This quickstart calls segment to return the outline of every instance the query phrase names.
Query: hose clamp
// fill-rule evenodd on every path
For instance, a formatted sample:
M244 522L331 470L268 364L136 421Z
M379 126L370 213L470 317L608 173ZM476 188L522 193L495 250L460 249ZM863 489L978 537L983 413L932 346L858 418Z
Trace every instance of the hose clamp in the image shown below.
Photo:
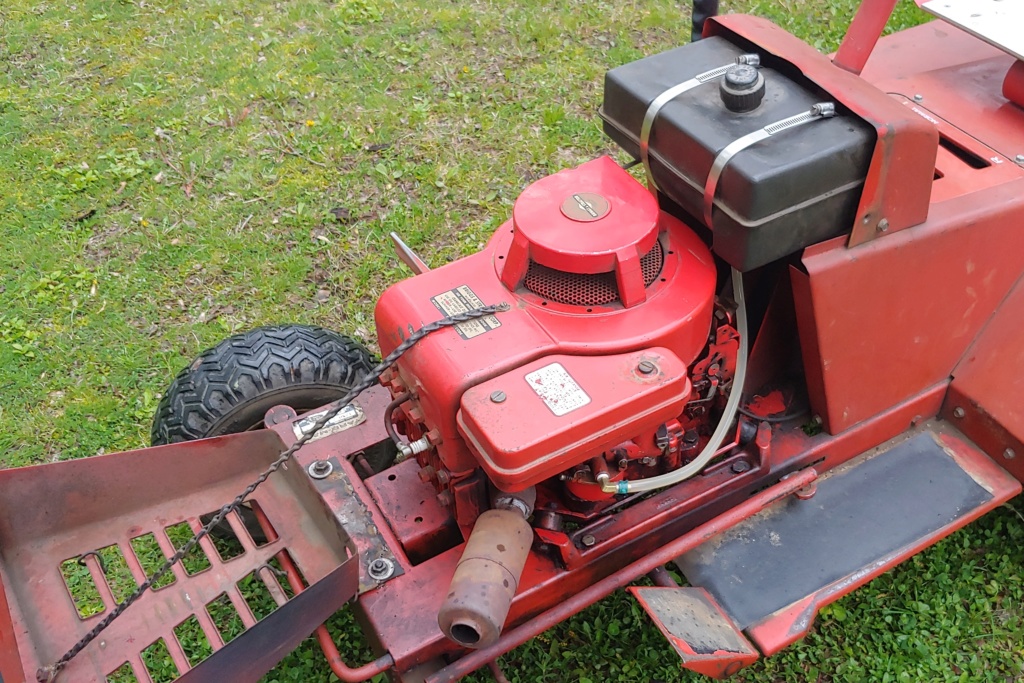
M814 121L835 117L836 111L834 102L823 102L815 104L807 111L773 123L737 139L722 149L714 160L705 185L704 194L704 220L707 227L712 229L712 212L716 190L724 168L737 153L772 136Z
M650 103L644 117L640 133L640 159L644 167L648 187L653 194L659 191L654 180L649 158L649 140L654 121L662 109L666 104L680 95L698 86L721 77L728 69L736 64L746 64L756 67L760 67L760 56L756 54L741 54L732 62L697 75L664 91Z

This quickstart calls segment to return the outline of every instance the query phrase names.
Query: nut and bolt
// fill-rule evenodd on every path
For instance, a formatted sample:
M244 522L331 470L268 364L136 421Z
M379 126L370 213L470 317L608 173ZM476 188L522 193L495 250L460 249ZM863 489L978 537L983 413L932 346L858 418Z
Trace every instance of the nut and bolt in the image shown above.
M1003 457L1008 460L1014 459L1016 455L1014 449L1010 448L1006 448L1003 453Z
M310 464L307 471L308 471L309 476L315 479L323 479L330 475L333 471L333 466L331 462L324 460L317 460Z
M811 482L810 484L797 490L793 495L800 500L808 500L814 497L817 485L816 482Z
M954 417L960 419L964 418L966 414L965 410L961 407L956 407L953 412Z
M886 218L882 218L879 222L877 227L878 231L884 233L889 229L889 222Z
M657 369L656 365L650 361L644 360L637 365L637 370L640 374L647 375L653 374Z
M581 541L584 547L593 547L596 543L596 537L591 534L587 534L582 537Z
M738 460L731 465L732 472L738 474L746 472L750 469L750 465L747 461L743 460Z
M493 403L497 403L499 404L505 402L507 396L504 391L497 390L490 393L490 399Z
M395 571L395 565L390 559L381 557L376 559L369 563L367 570L369 577L376 581L382 581L391 577Z
M914 100L918 102L922 101L925 97L921 94L915 94L913 97Z

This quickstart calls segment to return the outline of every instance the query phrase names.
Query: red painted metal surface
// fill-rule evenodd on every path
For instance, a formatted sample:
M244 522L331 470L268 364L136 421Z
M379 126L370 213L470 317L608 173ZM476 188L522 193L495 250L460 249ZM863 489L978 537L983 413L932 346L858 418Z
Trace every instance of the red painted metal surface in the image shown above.
M426 679L424 683L439 683L456 680L575 614L616 590L722 532L813 481L819 476L812 468L795 474L760 492L711 520L591 585L519 627L505 633L496 644L463 657Z
M763 19L744 15L723 15L709 21L705 30L708 35L738 36L753 43L758 49L788 62L843 106L876 128L878 138L848 243L852 247L920 224L928 217L929 200L938 140L934 126L890 99L884 91L833 64L828 58L777 26Z
M1000 85L1014 62L1014 58L994 47L942 21L936 21L883 37L861 76L882 91L901 95L911 99L954 127L958 128L997 152L1001 158L1012 161L1021 150L1024 109L1010 102L1003 96Z
M725 16L708 23L708 35L739 36L787 62L878 131L876 148L851 236L810 247L790 273L796 323L785 305L773 301L764 339L755 341L751 377L777 379L773 366L798 332L811 404L829 433L808 436L797 423L758 426L754 442L728 448L703 475L623 506L578 516L582 529L538 529L539 545L530 554L503 634L496 645L456 660L429 680L449 680L467 673L781 497L807 488L815 476L937 414L945 397L945 414L1020 479L1024 477L1024 425L1018 387L1005 378L1024 376L1024 355L1010 342L1024 334L1024 252L1015 248L1024 202L1024 170L1010 162L1024 139L1024 110L997 94L1005 73L1013 93L1012 59L954 29L936 23L881 40L867 59L888 0L868 3L833 63L776 27L751 17ZM607 362L607 357L663 346L675 360L670 396L617 406L615 437L628 438L678 416L689 393L685 370L707 347L717 275L708 247L681 222L651 207L651 196L606 158L533 186L484 251L388 289L376 312L381 345L386 354L414 327L439 318L445 305L512 302L514 309L492 321L432 335L404 356L391 387L414 394L399 420L418 436L427 427L441 457L426 480L452 482L439 501L413 460L361 483L349 458L387 437L380 419L391 396L377 387L360 398L369 420L345 432L311 443L256 495L279 535L262 549L248 541L245 557L260 563L277 554L301 596L303 584L290 556L310 583L333 576L334 568L353 559L337 544L355 502L367 512L354 539L363 591L354 605L381 657L356 669L344 663L325 627L317 635L336 675L344 681L360 681L390 668L397 677L465 652L440 633L436 615L463 548L448 506L455 503L463 533L486 503L488 485L456 425L460 404L474 425L465 430L491 458L490 474L509 489L550 477L601 449L590 433L560 445L572 458L546 460L543 445L568 434L535 409L520 409L506 421L488 396L510 371L552 354L565 354L564 364ZM14 682L60 655L91 623L77 619L55 567L109 541L108 529L150 519L166 554L172 550L162 528L189 510L188 522L228 501L281 445L271 432L58 465L61 496L36 468L0 474L0 559L0 674ZM192 613L170 588L152 593L112 628L103 654L87 650L68 672L71 680L95 680L127 659L141 671L137 650L163 635L177 664L185 661L168 630ZM530 259L579 274L619 268L615 283L622 301L596 307L546 301L518 286ZM771 652L802 635L817 609L875 575L865 574L828 588L754 627L758 641ZM235 560L192 578L176 570L177 584L205 600L234 584L251 566ZM993 463L962 443L948 443L963 465L1004 497L1016 492ZM346 490L306 479L306 466L328 458L352 485ZM665 253L663 267L649 287L638 287L637 274L656 237ZM378 583L367 577L364 563L384 552L395 559L396 576ZM544 227L549 220L566 230L598 228L589 241L564 240ZM85 563L109 607L112 597L94 557ZM167 454L203 460L204 468L166 467ZM272 426L286 444L296 439L290 420ZM96 496L96 483L104 479L127 495ZM525 380L506 392L506 402L531 395ZM130 526L113 534L120 543L151 528ZM247 626L256 624L240 596L230 593ZM27 498L46 499L49 514L41 516ZM922 543L886 559L894 564L920 549ZM342 601L349 589L325 592ZM581 378L600 375L581 366ZM548 500L560 490L553 480Z
M944 416L955 423L996 461L1020 479L1024 481L1024 340L1024 278L1022 278L999 306L995 313L953 372L953 382L943 410Z
M815 616L821 608L837 600L951 534L1021 492L1021 485L983 453L945 429L938 433L944 448L971 477L992 494L991 502L968 513L916 542L886 556L869 567L841 579L749 627L746 632L765 656L771 655L805 636L813 625Z
M1003 82L1002 91L1003 95L1010 101L1019 107L1024 108L1024 61L1017 60L1007 72Z
M898 1L896 0L865 0L860 6L845 35L841 45L833 58L833 64L854 74L861 73Z
M409 459L365 480L365 484L376 505L394 533L397 541L413 563L417 563L461 542L462 536L449 510L440 503L433 485L421 477L421 469L415 460Z
M827 430L837 433L948 377L968 346L1024 268L1024 251L1007 247L1017 240L1017 225L1009 218L1024 211L1024 182L1014 181L934 205L928 223L851 250L837 240L806 249L802 260L808 276L794 274L794 290L804 295L797 298L797 311L802 341L814 338L804 346L805 367L814 410L824 419ZM879 381L865 381L865 367Z
M1013 162L1014 151L1024 146L1024 111L999 96L998 82L1013 60L989 45L943 23L935 22L883 38L863 74L885 91L901 94L892 99L935 127L946 138L938 158L928 221L912 230L851 250L837 240L807 249L803 257L807 275L792 273L801 340L812 403L830 431L839 431L950 375L957 362L1024 268L1024 253L1008 247L1016 242L1018 217L1024 214L1024 170ZM862 381L864 366L886 380L876 385Z
M647 299L639 260L654 247L659 231L659 210L657 200L609 157L602 157L575 168L564 170L533 183L517 198L513 211L513 237L501 274L501 280L510 291L521 284L532 261L559 271L580 274L616 272L620 295L627 308Z
M197 531L201 515L217 510L250 482L283 448L273 431L260 432L0 472L0 574L11 612L0 616L0 633L13 630L22 661L13 670L10 658L1 659L5 681L35 680L35 671L54 662L114 606L114 597L93 551L116 544L137 585L147 574L129 541L150 532L166 558L175 551L166 529L184 521ZM236 583L285 551L311 583L327 579L328 594L301 609L310 613L297 620L290 604L274 620L292 627L262 634L285 646L276 650L264 648L238 675L238 680L256 680L304 637L301 628L308 618L324 619L354 594L345 587L355 576L350 549L338 529L332 525L304 471L293 468L275 475L252 498L277 532L263 545L256 545L238 518L228 518L244 552L238 557L223 561L209 538L199 544L211 567L190 577L180 564L173 567L173 584L146 594L96 641L70 662L60 678L67 681L100 681L127 661L140 681L150 680L139 653L161 637L182 674L190 668L172 629L194 615L216 654L190 673L188 681L216 680L221 662L236 655L225 647L206 606L225 594L247 629L257 624ZM62 562L82 557L103 602L102 613L81 619L60 571ZM260 571L263 581L273 579Z
M518 625L573 595L715 516L746 500L750 494L796 469L814 464L819 471L836 466L907 429L912 423L936 415L947 385L941 384L839 435L820 434L809 438L797 424L779 425L772 431L772 461L759 468L754 445L714 465L702 476L657 493L564 536L564 545L554 559L549 551L530 554L506 627ZM360 596L355 608L367 625L366 634L377 642L378 651L388 650L395 658L397 671L404 671L441 656L460 652L437 628L436 615L444 594L435 587L448 584L462 550L459 546L408 570L406 574ZM737 475L731 464L740 461L753 465Z
M472 386L544 356L559 353L573 355L608 355L661 346L669 349L686 364L692 362L704 347L711 321L716 270L709 250L694 232L664 212L658 220L665 257L663 269L647 291L643 307L625 308L620 303L586 307L548 302L522 288L511 293L499 279L515 233L510 223L501 226L483 251L391 287L384 292L375 310L379 342L385 354L399 344L410 326L416 327L442 316L432 299L443 295L445 301L469 294L447 294L467 286L483 303L512 302L514 307L494 320L500 325L484 331L478 326L461 335L458 330L446 330L430 336L408 352L398 364L404 389L417 393L422 421L438 431L438 452L441 462L456 478L477 468L477 460L460 437L455 420L461 395ZM587 229L604 221L618 220L628 209L618 204L602 221L578 224ZM625 171L618 170L635 193L647 191ZM624 234L621 249L635 248Z
M680 414L691 392L685 364L667 349L653 348L644 351L614 356L548 356L472 387L463 394L458 421L461 434L466 438L493 484L506 491L519 491L542 482L637 435L647 432ZM498 403L492 398L498 391L506 397ZM649 364L650 373L642 372Z

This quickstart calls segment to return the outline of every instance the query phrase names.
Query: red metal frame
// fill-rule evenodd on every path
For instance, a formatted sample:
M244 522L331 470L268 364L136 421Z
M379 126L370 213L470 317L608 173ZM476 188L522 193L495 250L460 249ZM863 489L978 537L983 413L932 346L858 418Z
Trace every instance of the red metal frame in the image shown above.
M818 475L814 469L808 469L781 480L773 486L758 493L720 515L637 560L620 570L594 583L523 625L504 633L498 643L488 648L475 651L425 679L424 683L441 683L445 681L457 680L598 601L612 592L627 585L641 576L661 566L767 507L779 499L792 494L815 480Z
M731 444L704 474L598 515L580 515L578 530L542 529L526 564L504 633L494 646L468 653L444 637L437 625L438 608L463 549L461 540L488 488L453 418L428 436L450 471L451 489L434 498L433 475L412 460L362 481L355 466L362 450L388 438L379 418L392 398L384 387L371 389L359 399L370 421L309 444L255 496L273 527L267 547L256 547L236 518L231 523L257 566L277 556L297 597L290 601L267 585L282 607L274 621L256 622L238 595L231 598L252 634L282 623L292 637L350 598L380 658L360 667L346 665L324 626L316 634L338 678L353 683L386 671L399 680L425 672L431 682L459 678L635 579L658 567L786 495L809 495L816 476L940 413L985 449L996 465L952 440L946 444L968 471L993 473L1000 465L1024 480L1024 414L1020 410L1024 357L1010 341L1024 337L1024 252L1013 247L1024 211L1024 173L1008 151L1024 142L1024 109L979 86L1005 74L1013 95L1020 64L970 36L929 25L877 41L894 1L866 1L833 62L760 18L727 16L708 21L706 34L727 36L786 62L879 133L851 235L809 247L784 275L753 349L751 377L778 379L774 362L798 334L810 403L825 432L809 436L798 422L759 425L751 442ZM56 570L61 561L82 556L96 585L106 587L103 569L86 551L154 530L165 555L174 551L162 528L186 518L197 529L199 516L230 500L256 467L296 438L290 415L279 412L270 431L0 473L0 673L8 683L26 682L94 623L77 618ZM705 246L681 221L661 213L661 232L685 247L672 255L642 307L601 310L600 324L582 325L571 309L522 296L519 307L500 321L513 333L466 364L454 330L421 341L404 360L420 368L412 377L389 374L390 388L414 394L402 409L408 417L439 424L457 413L464 390L552 352L595 357L631 349L665 345L689 364L707 341L702 324L682 325L679 310L699 322L710 319L715 267ZM136 652L177 625L194 613L221 653L186 675L189 681L216 681L239 648L220 648L216 630L181 595L195 595L203 605L254 567L225 561L205 575L190 577L175 569L179 592L152 592L110 629L107 649L92 646L67 669L68 680L98 680L118 665L125 650L141 681L147 678ZM397 345L411 323L438 317L413 294L425 286L443 292L471 282L488 302L505 298L502 261L516 235L506 223L483 252L388 290L381 343L386 352ZM749 630L764 652L773 652L804 634L816 610L876 575L868 572L830 587ZM384 553L395 562L395 575L376 582L366 564ZM335 477L313 481L305 473L316 460L330 460ZM949 532L945 528L889 559L900 561ZM233 678L254 676L271 657L263 651L258 663ZM358 533L353 530L352 505L364 513ZM175 663L188 668L180 648L170 647ZM138 561L128 561L138 581L143 573ZM38 515L38 501L47 500L47 515ZM101 589L108 610L113 596Z
M789 63L807 78L854 114L875 127L878 137L850 236L844 240L850 248L917 225L927 219L938 137L933 125L894 101L883 91L857 76L834 65L828 58L767 20L745 15L723 15L710 20L705 28L705 34L732 37L757 45L757 49Z

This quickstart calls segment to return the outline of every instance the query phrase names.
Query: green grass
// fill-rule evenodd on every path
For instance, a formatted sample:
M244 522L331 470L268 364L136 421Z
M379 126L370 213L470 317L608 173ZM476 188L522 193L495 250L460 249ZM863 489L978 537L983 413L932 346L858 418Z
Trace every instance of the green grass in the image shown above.
M525 185L546 174L614 150L595 118L605 69L684 42L689 32L685 4L666 0L469 2L409 0L82 0L72 3L7 0L0 7L0 409L0 465L10 467L146 446L152 411L173 374L196 354L234 331L275 322L315 322L359 336L372 345L372 303L388 283L408 275L393 256L385 235L395 229L434 266L480 248ZM824 611L809 639L738 676L740 681L1021 681L1024 526L1014 511L1004 508ZM503 658L512 681L695 681L679 671L675 656L630 600L619 594ZM722 9L767 15L823 50L834 49L855 5L852 0L758 1L727 2ZM267 681L327 681L327 670L313 646L303 646L268 677ZM344 614L330 625L353 660L370 656ZM921 15L905 2L890 26L917 23Z

